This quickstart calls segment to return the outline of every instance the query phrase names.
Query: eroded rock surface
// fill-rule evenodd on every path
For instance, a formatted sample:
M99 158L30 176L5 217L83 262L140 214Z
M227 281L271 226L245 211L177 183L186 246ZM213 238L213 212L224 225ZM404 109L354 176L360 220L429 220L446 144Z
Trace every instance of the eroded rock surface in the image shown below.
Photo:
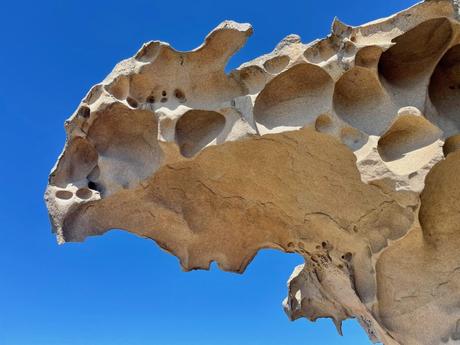
M156 241L160 247L178 257L184 270L207 269L213 260L224 270L242 273L260 248L272 248L304 256L305 264L296 268L290 279L288 296L283 305L290 319L331 317L339 330L343 319L356 317L372 340L389 344L448 344L460 342L460 141L460 27L457 1L440 0L423 2L393 16L354 28L335 20L329 37L304 45L298 36L289 35L271 53L244 64L227 75L224 71L227 62L253 32L250 25L226 21L210 33L201 47L189 52L178 52L164 42L147 42L134 57L120 62L103 82L93 86L66 124L67 143L50 176L45 197L59 243L77 241L118 228Z

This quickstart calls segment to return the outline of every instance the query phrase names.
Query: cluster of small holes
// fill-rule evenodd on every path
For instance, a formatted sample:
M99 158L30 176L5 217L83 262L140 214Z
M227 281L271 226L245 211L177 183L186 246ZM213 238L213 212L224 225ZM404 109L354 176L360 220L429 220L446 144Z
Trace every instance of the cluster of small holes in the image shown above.
M362 321L366 327L367 331L367 332L371 337L375 337L375 332L373 328L373 326L371 320L368 319L362 315L359 316L359 317Z
M184 92L179 89L175 89L173 94L174 96L178 101L178 102L182 103L186 102L186 98ZM166 90L161 91L160 103L164 103L168 102L168 94ZM146 102L152 104L156 102L156 98L152 93L151 95L147 97Z

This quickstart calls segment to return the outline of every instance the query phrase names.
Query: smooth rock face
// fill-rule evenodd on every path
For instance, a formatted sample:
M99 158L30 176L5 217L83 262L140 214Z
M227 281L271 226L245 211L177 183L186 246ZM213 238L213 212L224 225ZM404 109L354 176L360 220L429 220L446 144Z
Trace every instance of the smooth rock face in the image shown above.
M45 197L59 243L77 241L118 228L155 240L160 247L178 257L184 270L207 269L213 260L224 270L242 273L260 248L273 248L304 256L305 264L294 269L284 307L290 319L331 317L340 332L341 320L355 316L373 340L389 344L452 344L460 341L460 77L460 16L457 1L426 1L393 16L358 27L350 27L336 20L328 38L304 45L298 36L290 35L280 42L273 52L244 64L227 75L223 68L252 32L251 25L226 21L213 30L199 48L190 52L179 52L162 42L147 42L134 57L120 62L102 83L94 85L65 125L68 141L50 176Z

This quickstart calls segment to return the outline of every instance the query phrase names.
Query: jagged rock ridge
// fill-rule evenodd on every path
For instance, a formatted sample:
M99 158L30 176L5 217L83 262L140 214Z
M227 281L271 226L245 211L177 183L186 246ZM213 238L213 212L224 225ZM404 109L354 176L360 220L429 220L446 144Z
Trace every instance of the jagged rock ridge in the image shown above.
M160 41L148 42L131 58L120 62L104 81L92 87L66 125L67 143L51 173L45 197L58 242L83 241L87 236L100 235L111 229L122 229L156 241L160 247L178 257L184 270L207 269L213 260L224 270L242 273L260 248L273 248L304 256L305 264L295 269L289 281L289 292L283 306L291 319L331 317L339 330L342 320L355 316L373 340L389 344L448 344L460 341L460 255L460 186L460 27L457 1L425 1L390 17L353 28L335 20L329 37L305 45L295 34L287 37L270 53L247 63L228 74L223 71L228 60L246 41L252 30L250 25L226 21L211 32L201 46L191 52L181 52Z

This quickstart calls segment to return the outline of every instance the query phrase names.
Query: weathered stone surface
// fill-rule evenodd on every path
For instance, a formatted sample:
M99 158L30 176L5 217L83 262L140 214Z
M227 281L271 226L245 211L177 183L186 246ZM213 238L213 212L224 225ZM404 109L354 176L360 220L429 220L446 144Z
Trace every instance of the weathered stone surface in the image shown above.
M340 331L341 320L356 316L372 340L392 344L448 344L460 341L460 181L460 27L457 1L426 1L393 16L354 28L335 20L329 37L306 45L294 34L283 39L273 52L244 64L227 75L223 70L230 56L243 45L252 31L250 25L228 21L219 25L195 51L179 52L162 42L147 42L134 57L120 62L104 81L92 88L66 123L67 144L51 174L45 197L59 243L77 241L118 228L155 240L163 249L178 257L184 270L207 269L213 260L224 270L242 272L261 248L274 248L305 257L305 265L296 268L289 281L289 292L283 306L291 319L331 317Z

